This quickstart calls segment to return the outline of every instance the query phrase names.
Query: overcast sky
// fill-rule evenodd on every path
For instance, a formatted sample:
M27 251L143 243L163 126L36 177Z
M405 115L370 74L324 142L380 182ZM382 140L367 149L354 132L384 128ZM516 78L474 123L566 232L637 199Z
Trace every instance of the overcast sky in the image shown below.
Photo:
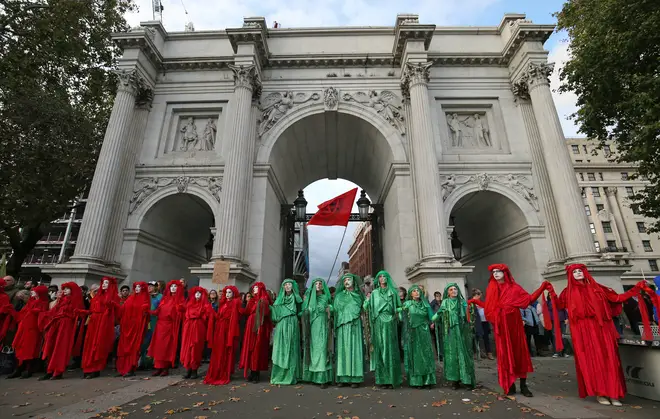
M551 15L562 7L563 0L532 1L528 0L408 0L404 2L399 0L224 0L161 0L164 7L163 24L168 31L183 31L186 23L192 21L196 30L223 29L227 27L242 27L243 17L264 16L270 27L275 20L283 27L341 26L374 26L393 25L398 13L414 13L420 15L420 22L448 26L469 25L497 25L506 12L527 13L527 18L537 23L555 23L556 19ZM311 277L321 276L327 278L344 231L344 227L325 227L313 226L309 228ZM308 212L315 212L318 204L353 188L354 184L346 180L330 180L324 179L309 185L304 189L308 204ZM550 61L556 63L555 72L550 80L553 90L559 86L559 71L568 57L568 51L564 33L555 33L544 46L550 51ZM575 96L571 94L553 94L566 136L577 136L576 126L566 117L575 111ZM152 19L151 0L136 0L140 8L138 13L130 14L127 18L132 27L140 22ZM352 241L357 223L350 223L332 277L335 277L341 261L348 260L347 251Z

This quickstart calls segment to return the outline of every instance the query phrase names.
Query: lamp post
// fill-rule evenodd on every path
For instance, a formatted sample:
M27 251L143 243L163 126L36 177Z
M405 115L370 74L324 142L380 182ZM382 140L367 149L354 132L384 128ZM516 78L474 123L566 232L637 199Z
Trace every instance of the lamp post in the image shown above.
M359 217L361 221L367 221L369 218L369 211L371 204L370 200L366 196L365 190L361 190L360 197L357 202Z
M298 195L294 202L295 216L296 221L306 222L306 208L308 203L304 196L303 190L299 190Z
M454 257L459 262L462 257L462 243L458 237L458 235L456 231L456 227L454 225L454 228L451 234L451 246Z
M209 238L207 242L204 247L205 247L206 257L207 261L210 261L212 257L213 248L213 244L214 238L213 233L210 233Z

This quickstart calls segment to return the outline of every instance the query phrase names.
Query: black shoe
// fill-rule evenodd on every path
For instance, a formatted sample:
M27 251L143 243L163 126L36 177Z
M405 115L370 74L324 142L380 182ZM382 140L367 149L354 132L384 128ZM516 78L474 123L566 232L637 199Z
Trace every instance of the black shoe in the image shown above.
M118 373L113 376L117 378L123 377L125 376L121 373Z
M508 396L512 396L516 394L516 389L515 382L509 389L509 391L507 393Z
M27 369L23 371L20 378L22 379L26 379L31 377L32 375L32 373Z
M260 372L258 371L257 370L254 374L253 381L251 382L255 384L259 383L260 379Z
M340 387L344 387L348 384L344 383L337 383L337 386Z
M48 373L43 376L39 378L38 377L38 381L42 381L51 379L52 378L52 374Z
M131 371L127 373L124 377L132 377L136 376L135 372L133 371Z
M351 388L358 388L359 386L359 384L357 383L352 383L351 386Z
M190 378L192 379L196 379L200 378L198 376L198 371L196 370L192 370L192 372Z
M526 385L521 385L521 394L526 397L533 397L533 395Z
M460 385L458 381L453 381L451 385L452 389L454 390L458 390L460 387Z
M62 374L54 376L53 376L49 379L52 380L58 380L62 379Z
M12 379L20 377L22 373L22 369L19 367L11 374L6 377L8 379Z
M328 388L328 384L326 383L322 383L324 384L321 384L320 388L322 389L326 389Z
M187 371L186 369L186 374L182 377L185 379L189 379L191 378L192 370L188 369Z

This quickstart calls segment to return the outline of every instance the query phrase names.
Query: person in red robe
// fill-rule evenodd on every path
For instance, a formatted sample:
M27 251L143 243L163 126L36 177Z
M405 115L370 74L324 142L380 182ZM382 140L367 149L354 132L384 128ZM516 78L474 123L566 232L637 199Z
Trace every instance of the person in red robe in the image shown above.
M240 361L239 368L244 369L244 376L249 382L258 383L260 379L260 371L264 371L268 370L270 345L270 336L273 328L270 316L270 305L273 303L269 297L264 283L260 282L255 282L252 289L253 297L249 301L246 307L241 309L241 314L248 316L244 333L244 337Z
M527 374L534 371L529 352L523 323L520 310L526 308L534 301L550 286L550 282L544 281L540 288L530 295L520 285L516 283L507 265L503 264L493 264L488 267L491 274L486 292L486 300L485 304L479 300L469 300L474 303L485 308L485 315L488 321L493 325L495 334L499 384L505 394L512 395L516 393L515 380L519 377L521 394L527 397L534 397L527 385Z
M6 378L10 379L19 377L24 378L29 378L32 370L37 368L36 362L40 357L43 341L43 336L39 326L39 319L40 315L49 310L49 302L48 287L44 286L36 286L30 292L30 298L26 306L21 309L16 315L16 319L18 323L18 328L13 341L13 346L18 363L16 370Z
M177 351L179 340L179 334L183 320L185 310L184 285L180 280L172 280L167 285L162 299L160 304L156 310L150 311L150 314L157 316L156 327L148 350L148 354L154 361L154 369L153 376L165 376L169 375L169 369L172 368L176 360Z
M207 290L201 287L196 286L191 288L188 292L189 297L186 306L183 324L182 340L180 354L180 361L186 370L185 379L198 379L198 369L201 364L203 352L205 347L210 322L213 318L214 312L209 301Z
M106 366L115 341L115 325L119 317L120 300L117 285L117 279L112 277L102 277L100 289L91 300L89 310L82 309L77 311L83 319L88 316L87 329L83 346L82 361L83 377L87 379L97 378Z
M147 329L147 325L149 321L149 312L151 305L150 297L147 290L148 286L146 282L135 282L133 285L133 291L120 308L120 335L117 350L116 368L118 376L135 376L135 371L138 366L140 349Z
M42 354L42 359L47 361L46 374L38 380L61 379L73 354L78 316L77 312L84 308L82 291L76 283L68 282L61 285L62 293L56 303L49 311L45 312L40 322L43 326L44 336L44 344Z
M2 344L8 332L13 325L14 321L14 317L16 313L14 308L11 302L11 297L5 292L6 281L0 277L0 344Z
M630 290L620 295L610 288L597 283L583 264L573 264L566 267L568 285L561 293L557 300L558 309L567 309L577 374L579 397L596 396L599 404L621 406L620 399L626 394L626 386L618 350L619 335L612 319L622 313L622 302L638 294L640 290L646 283L643 281ZM552 289L551 296L555 293Z
M209 346L212 350L210 364L204 382L205 384L218 385L225 385L229 383L235 367L235 352L239 346L240 326L240 320L242 304L238 290L234 285L228 285L222 290L222 294L219 304L219 308L214 320L214 327L209 335Z

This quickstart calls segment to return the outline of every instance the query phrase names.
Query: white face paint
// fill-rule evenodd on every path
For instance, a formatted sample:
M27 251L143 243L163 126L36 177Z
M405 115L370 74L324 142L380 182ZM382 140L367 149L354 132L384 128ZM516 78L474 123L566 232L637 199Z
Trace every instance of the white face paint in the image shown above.
M254 296L258 295L259 289L259 287L258 286L254 286L253 289L253 294Z
M69 288L64 288L63 290L63 294L67 296L71 295L71 289Z
M170 286L170 290L171 294L175 294L178 288L176 284L173 284Z
M573 270L573 278L579 281L583 281L584 279L584 272L580 269L577 269Z
M321 281L317 281L315 284L315 287L316 291L322 291L323 289L323 285Z
M136 285L134 289L134 291L137 295L138 294L141 292L141 287L140 285Z
M352 289L353 287L353 279L350 277L346 277L344 280L344 287L347 289Z
M31 297L37 299L38 297L37 293L35 291L31 291L30 294Z
M200 300L202 296L202 293L199 291L198 291L194 294L196 300Z
M225 296L227 300L229 300L233 298L233 293L231 289L227 289L225 292Z
M52 292L49 292L49 295L51 299L55 299L55 298L57 294L58 293L54 291L50 291Z
M284 288L285 292L289 293L291 292L293 287L292 284L293 283L288 282L284 284Z
M102 288L103 290L107 290L109 286L109 280L104 280L102 283Z
M449 288L448 293L449 297L454 298L456 298L458 295L458 290L457 288L452 286L452 287Z
M496 269L492 271L492 274L495 279L500 282L502 282L504 278L504 274L503 271Z

